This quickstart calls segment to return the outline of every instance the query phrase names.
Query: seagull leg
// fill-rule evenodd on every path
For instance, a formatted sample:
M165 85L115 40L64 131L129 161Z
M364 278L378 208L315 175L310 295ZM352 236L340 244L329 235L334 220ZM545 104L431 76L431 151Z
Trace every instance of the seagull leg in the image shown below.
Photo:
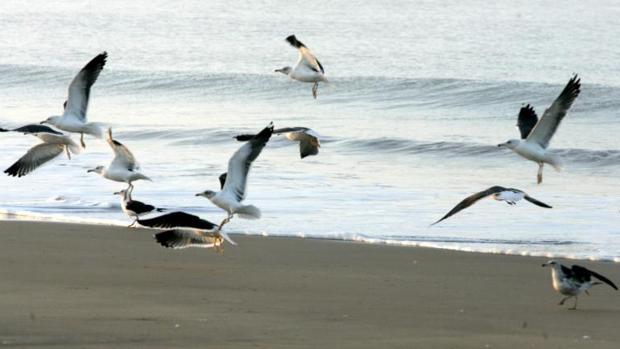
M214 232L215 238L214 246L216 251L217 252L222 255L224 250L222 246L224 240L220 233L220 232L225 224L229 223L231 219L234 215L230 214L219 224L218 229Z
M80 140L80 142L83 148L87 148L86 147L84 140L84 135L85 134L81 133Z
M65 151L69 160L71 160L71 157L68 146L63 147L65 148Z
M315 82L312 88L312 92L314 99L316 99L318 94L317 92L318 88L318 82Z
M133 227L137 222L137 218L138 220L137 216L134 220L128 227Z
M560 306L564 304L566 300L569 300L567 299L571 298L571 296L568 296L564 298L558 303L559 306L560 304Z
M541 184L542 182L543 169L544 163L539 163L539 168L537 176L537 184Z
M575 296L575 302L573 307L569 308L569 310L575 310L577 309L578 297L579 296Z

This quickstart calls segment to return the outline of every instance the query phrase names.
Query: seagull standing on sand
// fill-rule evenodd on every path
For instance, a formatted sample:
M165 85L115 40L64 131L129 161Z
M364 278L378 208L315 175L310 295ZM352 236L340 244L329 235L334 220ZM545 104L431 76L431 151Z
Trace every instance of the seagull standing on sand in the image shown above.
M304 127L291 127L289 128L283 128L274 130L272 134L283 135L289 140L299 142L300 152L300 156L302 159L311 155L317 155L319 152L320 144L319 135L311 129ZM243 134L233 137L239 141L247 141L253 138L256 135L250 134Z
M142 220L138 218L138 224L153 228L173 229L161 232L154 235L154 237L158 243L167 248L180 249L191 247L195 247L208 248L213 247L219 249L224 239L235 246L236 244L227 234L221 231L221 227L213 223L188 213L177 211L149 219Z
M443 217L431 225L434 225L446 219L462 210L471 206L480 200L489 196L498 201L504 201L511 205L515 205L517 201L524 199L538 206L546 208L552 208L552 207L527 195L526 193L518 189L506 188L499 186L493 186L486 190L474 194L464 199Z
M498 144L498 147L506 147L523 157L539 164L537 179L539 185L542 181L542 173L544 164L548 163L558 171L560 170L560 163L557 157L547 152L548 145L565 115L580 92L580 80L576 74L569 81L559 96L553 103L544 113L541 119L539 120L533 108L529 105L522 108L519 115L517 127L519 127L522 140L512 139L504 143Z
M99 123L91 123L87 122L87 111L91 86L95 83L106 62L107 57L107 53L103 52L91 60L74 78L69 87L68 98L65 102L65 108L62 116L51 116L41 123L48 123L62 130L69 132L80 133L80 140L82 147L86 147L83 138L84 134L89 134L101 139L102 131Z
M128 226L130 227L134 225L137 221L140 216L145 215L152 212L163 212L165 209L155 207L155 206L143 203L142 201L133 200L126 189L114 193L114 195L121 195L121 207L124 212L135 220Z
M544 267L551 266L552 268L552 284L554 289L566 297L561 300L557 305L563 305L565 301L573 297L576 299L573 307L568 309L573 310L577 309L578 295L583 292L589 295L588 290L593 286L605 283L612 287L613 289L618 290L617 286L609 279L595 272L578 265L574 265L570 268L567 267L553 260L550 261L541 265ZM603 282L592 281L592 277L593 277Z
M242 202L245 198L247 183L247 177L252 163L259 155L273 133L273 123L270 124L236 151L229 161L228 166L227 176L222 179L220 175L220 183L224 182L223 188L220 192L216 192L209 190L196 194L196 196L202 196L207 198L214 204L224 210L228 213L228 221L235 214L239 215L241 218L256 219L260 218L261 214L260 210L256 207L252 205L243 205Z
M26 175L47 162L57 157L64 151L71 160L71 153L75 154L79 154L81 150L79 146L72 140L70 136L64 134L44 125L27 125L11 130L11 131L34 135L44 142L33 147L16 162L4 171L7 175L21 177ZM5 129L0 129L0 133L10 131Z
M112 130L108 128L108 136L107 141L115 155L112 161L107 168L103 166L97 166L96 168L88 170L87 172L94 172L101 175L103 177L113 181L128 183L127 194L130 199L133 188L132 182L138 180L147 180L151 181L151 179L145 175L139 172L140 167L134 156L127 147L112 138Z
M295 35L291 35L285 39L290 44L299 50L299 58L295 67L293 69L289 66L280 69L276 69L275 72L279 72L288 76L294 80L313 83L312 93L314 98L317 98L318 82L328 82L324 75L324 69L322 65L312 53L302 42L298 41Z

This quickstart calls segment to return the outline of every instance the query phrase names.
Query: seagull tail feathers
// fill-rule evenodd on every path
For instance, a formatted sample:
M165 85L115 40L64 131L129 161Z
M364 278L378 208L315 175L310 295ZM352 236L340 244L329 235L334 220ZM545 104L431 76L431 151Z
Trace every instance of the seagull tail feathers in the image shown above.
M240 218L249 219L259 219L261 216L261 212L259 208L255 206L251 205L245 205L236 210L235 212Z
M238 244L230 238L228 234L222 231L219 231L219 235L225 240L231 244L236 246Z
M77 154L81 153L82 149L80 146L72 142L72 144L68 145L70 153Z
M563 165L560 157L556 155L549 155L548 159L547 159L549 164L558 172L560 172L562 169L562 165Z
M103 133L104 124L96 122L86 123L86 133L102 140L104 131Z

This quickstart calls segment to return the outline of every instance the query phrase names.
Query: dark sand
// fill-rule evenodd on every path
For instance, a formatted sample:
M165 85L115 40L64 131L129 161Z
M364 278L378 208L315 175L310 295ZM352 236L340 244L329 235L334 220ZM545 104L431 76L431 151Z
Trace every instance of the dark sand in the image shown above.
M0 222L0 347L110 348L548 348L620 348L620 293L606 286L597 286L590 297L580 296L580 307L576 312L556 304L562 298L551 289L549 270L541 268L542 258L456 252L433 249L384 246L317 240L236 236L239 247L227 245L224 256L202 249L171 250L162 248L153 241L150 230L68 224L13 222ZM620 283L620 269L617 263L579 262Z

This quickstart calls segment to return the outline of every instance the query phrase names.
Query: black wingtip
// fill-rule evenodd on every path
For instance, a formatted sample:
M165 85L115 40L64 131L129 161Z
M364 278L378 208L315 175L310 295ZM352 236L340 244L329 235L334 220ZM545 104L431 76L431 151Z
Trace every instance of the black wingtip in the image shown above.
M256 136L252 134L242 134L232 137L238 141L248 141Z
M9 130L8 129L0 128L0 132L9 132Z
M285 39L291 46L297 48L305 47L305 45L297 39L295 35L294 34L289 36Z

